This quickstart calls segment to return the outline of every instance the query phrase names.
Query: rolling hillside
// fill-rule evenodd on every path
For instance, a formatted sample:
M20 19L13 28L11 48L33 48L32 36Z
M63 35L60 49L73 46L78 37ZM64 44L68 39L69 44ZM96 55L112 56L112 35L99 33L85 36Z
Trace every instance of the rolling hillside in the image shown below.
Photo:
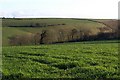
M59 30L65 31L64 32L65 36L67 35L69 35L67 34L71 32L71 30L76 29L78 31L82 31L91 32L88 34L92 35L95 35L99 33L101 31L98 29L102 28L107 29L105 30L111 31L111 27L112 29L112 30L116 29L116 24L113 23L113 25L111 22L113 21L111 20L102 20L94 19L96 20L81 19L65 18L38 18L34 19L36 18L32 18L20 19L14 18L12 19L3 19L2 22L3 20L3 25L2 29L3 33L3 45L9 45L9 37L17 35L21 35L32 34L39 33L43 30L50 30L51 35L55 36L53 37L52 38L57 41L58 37L57 36L59 32ZM107 24L109 25L111 26L110 27L106 25ZM107 23L105 24L102 23ZM111 24L108 24L110 23L111 23ZM55 34L57 35L54 35ZM65 39L66 41L66 38Z

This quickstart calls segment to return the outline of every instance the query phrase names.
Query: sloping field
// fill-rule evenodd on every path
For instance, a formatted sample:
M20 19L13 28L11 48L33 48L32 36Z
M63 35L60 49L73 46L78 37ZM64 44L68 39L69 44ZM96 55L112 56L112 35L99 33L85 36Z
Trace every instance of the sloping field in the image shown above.
M22 35L29 34L33 34L39 32L40 32L45 29L50 30L52 30L53 34L57 34L60 29L61 31L61 29L65 31L65 35L66 34L70 32L70 30L75 29L79 30L78 31L80 30L88 32L90 31L92 35L93 34L97 34L99 31L98 27L99 28L107 27L107 26L101 23L85 19L68 19L62 18L64 19L57 18L59 19L55 18L55 19L50 18L46 19L48 18L34 19L35 18L31 19L20 19L14 18L16 19L3 19L3 45L9 45L9 37L16 35L19 35L24 34Z
M116 30L118 29L118 20L112 19L106 19L102 20L94 20L100 22L113 29Z

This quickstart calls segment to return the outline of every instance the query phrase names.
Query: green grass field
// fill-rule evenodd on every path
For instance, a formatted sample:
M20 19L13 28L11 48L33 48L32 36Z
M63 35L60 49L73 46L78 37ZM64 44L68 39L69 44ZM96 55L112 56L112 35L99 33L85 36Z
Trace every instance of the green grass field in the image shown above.
M57 41L60 35L59 34L60 30L64 31L64 36L61 37L66 37L65 40L68 38L71 33L72 30L75 29L79 32L81 31L86 32L90 32L90 34L95 35L99 33L100 31L99 27L100 28L105 28L105 27L110 31L111 28L113 31L117 28L116 24L116 20L108 20L92 19L94 20L87 19L83 19L63 18L32 18L24 18L20 19L14 18L8 19L6 18L2 20L3 27L2 25L2 46L3 44L2 53L2 57L3 67L2 65L3 80L15 80L19 79L21 80L26 79L39 78L37 79L46 78L79 78L83 80L105 80L109 79L118 80L120 79L120 74L118 70L119 69L118 62L118 47L119 49L118 44L119 44L117 40L95 41L88 41L72 42L68 42L53 44L43 44L35 45L31 44L28 46L10 46L9 38L16 35L33 35L37 33L41 33L43 29L44 30L49 30L51 35L48 39L55 40ZM35 26L31 28L31 24L33 26ZM37 23L37 27L34 27L36 26ZM81 38L80 34L79 35Z
M91 42L77 42L73 43L53 44L46 45L32 46L13 46L3 47L3 70L3 79L11 79L28 78L26 79L33 78L80 78L83 80L90 80L101 79L106 80L107 78L111 79L116 80L120 79L120 75L118 71L119 68L118 63L118 42L116 41L93 41Z

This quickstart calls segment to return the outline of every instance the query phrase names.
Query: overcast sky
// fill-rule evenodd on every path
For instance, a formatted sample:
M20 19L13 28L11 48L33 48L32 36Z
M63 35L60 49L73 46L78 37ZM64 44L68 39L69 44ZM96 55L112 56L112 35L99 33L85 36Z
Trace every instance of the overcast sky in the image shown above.
M110 19L117 19L118 17L118 1L120 0L0 0L0 17L31 17L37 17L39 18L44 17L48 17L55 18L53 17L64 18L96 18L101 19L105 18Z

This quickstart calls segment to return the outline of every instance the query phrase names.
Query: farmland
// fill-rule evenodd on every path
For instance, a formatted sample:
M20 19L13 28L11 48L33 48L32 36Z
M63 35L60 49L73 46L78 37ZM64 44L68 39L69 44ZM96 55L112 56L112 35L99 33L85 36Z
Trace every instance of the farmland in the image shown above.
M22 35L25 37L27 37L24 35L32 36L30 35L35 35L37 33L41 34L43 30L49 31L46 33L48 33L45 41L47 42L45 43L62 42L74 40L77 40L82 41L79 39L83 37L81 36L95 36L101 32L103 32L102 30L108 31L111 32L111 26L112 28L113 33L117 27L117 20L112 20L92 19L94 20L86 19L82 19L66 18L35 18L37 19L33 18L34 19L28 18L23 19L15 18L16 19L9 18L11 19L7 18L9 19L2 19L2 25L3 23L2 32L3 33L2 40L3 46L7 46L11 44L10 41L10 37L13 37L17 35L17 36ZM108 25L106 25L102 23L106 23ZM17 43L17 40L14 40L14 42L16 41ZM23 41L25 41L24 39ZM61 33L63 34L60 34Z
M117 20L107 19L85 19L65 18L3 18L2 21L2 46L3 44L2 51L2 78L6 80L12 80L21 79L19 80L28 79L32 79L36 78L40 79L53 78L78 78L84 80L97 80L101 79L105 80L108 79L112 79L116 80L120 79L119 67L118 63L119 61L118 56L118 49L119 39L118 32Z
M111 40L107 41L92 41L68 43L56 44L48 44L32 46L4 46L3 49L3 67L2 71L3 75L3 79L18 79L25 78L29 79L36 78L79 78L83 80L93 79L112 79L116 80L120 79L120 75L118 71L119 68L118 63L118 41L114 40Z

